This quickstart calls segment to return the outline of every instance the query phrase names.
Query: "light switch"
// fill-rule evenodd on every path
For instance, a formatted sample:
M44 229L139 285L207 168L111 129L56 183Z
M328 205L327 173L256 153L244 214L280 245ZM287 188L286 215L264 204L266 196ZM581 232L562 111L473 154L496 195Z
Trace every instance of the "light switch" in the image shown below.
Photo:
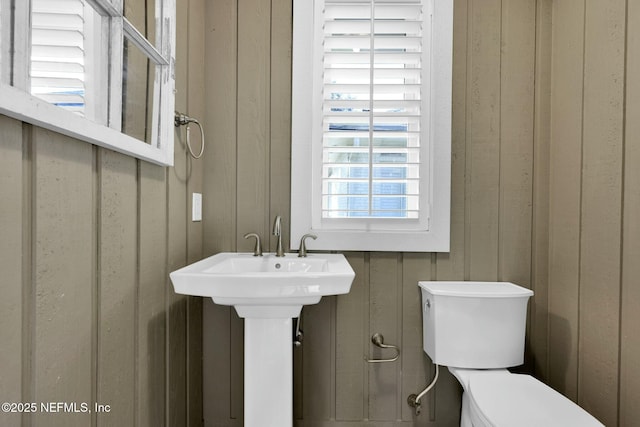
M193 193L192 196L192 220L193 222L197 222L202 221L202 194L200 193Z

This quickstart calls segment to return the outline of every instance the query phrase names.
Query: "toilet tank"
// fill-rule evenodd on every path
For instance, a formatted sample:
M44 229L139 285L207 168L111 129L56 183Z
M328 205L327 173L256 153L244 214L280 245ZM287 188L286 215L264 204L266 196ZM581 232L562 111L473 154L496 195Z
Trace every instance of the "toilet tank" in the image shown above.
M419 284L422 294L423 324L423 348L435 364L446 366L476 369L493 369L515 366L523 364L527 306L528 298L533 295L533 291L508 282L460 282L422 281Z

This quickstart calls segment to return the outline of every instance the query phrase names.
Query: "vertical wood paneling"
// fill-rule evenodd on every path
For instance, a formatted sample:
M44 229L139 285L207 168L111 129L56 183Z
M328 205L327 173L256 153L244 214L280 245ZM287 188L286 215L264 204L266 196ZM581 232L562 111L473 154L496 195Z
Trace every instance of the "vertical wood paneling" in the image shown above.
M238 0L238 99L243 101L237 104L237 233L238 247L250 252L252 243L241 238L246 232L255 232L260 234L266 243L270 234L269 202L270 130L270 60L270 2L255 0ZM288 227L288 219L283 214L284 228Z
M549 227L549 168L551 97L551 72L552 0L538 0L537 4L536 17L535 112L533 174L534 178L533 189L532 246L533 250L532 261L532 276L531 281L534 293L530 303L530 350L524 354L533 365L533 373L539 378L546 381L548 377L548 319Z
M369 269L369 338L375 333L381 333L388 344L400 345L400 337L398 333L398 299L402 297L399 292L398 275L398 255L394 253L371 253ZM376 421L391 421L398 417L396 404L398 395L397 382L396 363L377 363L368 365L369 373L369 405L368 410L369 418ZM389 358L389 350L383 351L369 342L369 357L373 359Z
M490 0L480 3L471 1L469 12L469 33L467 83L467 149L466 166L467 180L466 184L467 208L466 246L465 251L466 273L465 278L477 280L496 280L498 275L498 252L500 181L500 75L501 27L501 2L497 0Z
M34 269L35 301L33 365L34 402L87 402L92 397L92 289L95 285L95 242L93 146L47 131L35 128L33 134L35 175L34 214ZM91 415L70 413L47 414L40 412L34 416L36 424L55 426L88 426L91 422Z
M503 3L502 10L500 108L500 152L499 156L500 168L499 246L498 279L512 281L526 287L531 287L532 178L533 164L533 144L535 45L535 22L536 16L535 3L528 0L518 0Z
M99 240L98 321L98 403L107 403L117 410L97 415L99 424L130 425L134 423L134 388L136 368L135 357L135 348L138 337L135 328L135 308L138 303L137 292L137 196L136 173L137 167L135 159L109 150L98 149L99 220L98 231Z
M553 17L553 38L563 42L554 44L552 58L553 73L551 111L550 181L549 202L549 337L549 384L575 400L577 396L578 309L580 248L582 141L583 71L584 0L554 2Z
M165 289L166 277L168 273L166 264L167 218L166 169L140 161L138 182L139 192L139 212L138 216L139 230L139 264L137 368L137 418L139 427L165 426L166 403L165 399L166 379L166 330Z
M180 303L186 299L174 296L167 272L201 256L203 232L187 221L187 189L201 189L202 164L185 162L184 145L177 141L176 168L163 168L0 116L1 222L0 251L2 272L3 303L12 307L0 309L0 333L5 344L0 352L0 386L4 399L19 402L96 402L111 406L110 413L39 412L22 416L22 424L56 426L135 425L139 426L202 425L200 359L201 349L200 300L194 300L188 311ZM178 26L180 48L177 54L177 107L185 111L204 111L203 94L196 92L191 103L186 94L188 76L201 88L204 78L202 53L204 34L204 0L178 0L178 11L184 24ZM199 15L200 25L186 25L186 11ZM0 420L1 425L18 425L21 415ZM187 27L191 43L185 38Z
M356 275L349 294L337 296L336 321L336 413L336 420L355 421L365 419L365 404L364 391L366 367L363 360L363 337L367 336L367 326L365 322L368 315L368 304L366 298L364 253L348 253L346 256Z
M167 276L166 280L167 304L167 335L168 343L167 364L173 368L168 370L167 397L167 426L182 425L186 423L187 374L186 370L187 326L187 297L174 293L170 282ZM173 271L187 264L187 213L185 207L187 203L186 187L182 184L186 178L186 157L182 149L183 145L176 141L176 149L175 164L173 168L169 169L167 187L168 213L168 265L169 271Z
M640 289L638 285L640 274L640 194L640 156L640 121L636 119L640 114L640 82L636 77L640 72L640 4L636 2L628 2L627 21L627 35L626 104L623 200L622 257L622 279L620 349L620 395L619 426L633 426L640 418L640 345Z
M625 0L587 2L585 29L585 48L583 130L582 202L580 284L580 307L579 316L580 328L578 362L579 366L578 385L578 402L587 409L597 414L605 425L617 425L617 400L609 397L617 393L618 385L620 274L622 179L623 121L624 82Z
M205 5L203 0L189 0L187 4L187 47L187 77L186 86L188 115L198 118L205 130L205 139L208 134L205 119L205 94L203 90L205 86L205 59L203 53L205 46ZM187 405L187 426L192 427L201 426L203 422L202 413L203 404L202 395L202 308L203 298L188 298L187 313L187 369L188 388ZM188 233L187 259L190 264L202 258L203 252L203 221L195 222L189 221L187 229ZM187 213L188 219L192 210L192 193L203 193L203 184L202 180L204 165L202 160L196 160L188 156L188 162L189 174L190 178L187 183L188 207ZM199 143L205 143L196 129L192 128L191 138L193 146L197 147Z
M499 243L498 279L513 282L528 288L532 287L531 278L532 248L531 239L532 231L533 171L535 41L536 3L528 0L503 2L502 15L501 97L500 132L501 137L500 150L500 180ZM526 347L530 347L531 323L527 324Z
M303 374L303 415L305 420L325 420L331 418L332 400L335 396L331 386L333 373L331 369L332 346L331 323L333 297L328 297L321 300L319 304L304 306L305 338L303 346L303 361L304 365Z
M439 280L463 280L465 272L465 235L466 177L467 109L467 74L468 66L467 62L468 26L468 0L459 0L454 2L453 75L452 100L452 123L451 206L451 218L450 253L437 253L437 272Z
M432 379L432 364L424 352L422 338L422 297L417 282L423 280L430 280L432 276L431 265L431 254L408 254L403 254L402 266L402 337L401 360L402 370L401 395L405 401L409 395L420 393ZM415 419L418 426L425 425L434 415L435 409L432 405L435 401L432 397L436 394L432 392L422 400L422 413ZM415 417L413 409L403 401L401 418L405 421L412 421Z
M204 154L204 161L207 166L203 172L204 191L203 200L203 213L206 226L203 231L204 253L207 255L222 251L232 251L237 249L236 238L237 163L236 159L237 121L237 78L238 32L237 0L206 2L206 34L205 75L209 77L205 86L207 103L206 128L211 130L208 134L209 145Z
M22 384L23 358L23 333L31 325L23 323L23 280L22 263L23 251L27 250L23 245L23 227L30 227L29 212L23 212L23 174L22 123L4 116L0 116L0 183L0 201L0 269L2 273L0 281L3 294L0 300L0 312L2 316L0 327L0 394L3 401L14 402L26 401L28 396L23 396ZM0 417L0 424L10 427L21 425L21 413L9 413L1 412Z
M270 91L269 95L270 109L270 149L268 154L269 158L270 176L269 182L270 186L268 200L270 208L268 218L272 218L279 213L289 220L290 204L290 169L291 137L291 91L292 23L292 0L273 0L271 4L271 36L270 75ZM287 249L289 240L289 227L285 225L282 238L283 244ZM311 241L308 248L314 248Z
M187 330L188 324L187 297L173 293L171 283L167 277L167 352L167 363L172 369L167 370L167 426L185 425L187 421L187 397L188 393L187 364ZM167 246L169 272L188 264L188 243L190 216L188 210L190 195L186 187L191 173L186 146L186 132L181 128L175 128L175 144L174 167L168 170L167 189L168 217L168 235ZM186 111L188 85L184 84L176 90L175 107L177 111ZM176 28L188 28L188 1L183 1L184 7L177 7L176 20ZM186 82L188 77L188 61L176 61L176 81ZM176 51L187 52L188 46L188 31L178 31L176 37Z
M229 307L227 313L230 331L230 382L228 392L230 395L230 418L243 420L244 408L244 322L237 314L234 308Z
M203 304L203 328L210 333L203 336L203 378L212 378L214 381L203 381L203 401L207 403L203 405L203 415L205 422L205 426L218 425L228 425L231 416L230 411L230 391L231 377L230 364L231 352L229 347L231 330L229 326L230 308L215 305L211 299L204 299ZM241 381L234 377L233 381ZM220 367L227 367L221 370Z
M206 105L209 143L204 155L204 160L207 166L203 172L203 220L206 225L203 230L204 255L237 249L236 223L237 195L237 161L236 142L237 138L238 42L238 4L236 0L226 2L206 2L205 56L205 75L210 76L205 87L207 101ZM242 371L238 374L238 366L242 369L242 336L238 337L237 326L232 332L232 325L238 323L233 308L218 306L207 300L203 306L203 355L203 378L214 379L203 383L204 416L206 425L229 425L234 417L242 418L242 386Z

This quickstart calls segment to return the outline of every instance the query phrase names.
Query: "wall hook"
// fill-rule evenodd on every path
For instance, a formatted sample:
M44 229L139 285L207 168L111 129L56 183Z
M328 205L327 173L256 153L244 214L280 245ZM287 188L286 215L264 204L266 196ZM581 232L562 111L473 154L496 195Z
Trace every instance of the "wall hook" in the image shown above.
M371 338L372 343L376 346L382 349L394 349L396 353L394 358L386 359L369 359L365 358L366 363L383 363L396 361L400 355L400 350L398 346L384 344L384 339L381 333L375 333Z

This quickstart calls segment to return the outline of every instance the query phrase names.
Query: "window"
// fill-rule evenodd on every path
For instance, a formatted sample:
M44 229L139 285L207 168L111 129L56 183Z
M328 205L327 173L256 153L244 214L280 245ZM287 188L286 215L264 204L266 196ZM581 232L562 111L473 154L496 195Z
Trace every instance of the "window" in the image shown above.
M0 113L80 139L162 165L173 165L173 152L175 0L128 0L125 7L123 0L37 0L14 2L0 0Z
M448 251L449 236L452 14L452 0L317 0L313 2L294 0L292 196L292 248L296 246L301 235L311 231L320 236L313 248L354 250Z

